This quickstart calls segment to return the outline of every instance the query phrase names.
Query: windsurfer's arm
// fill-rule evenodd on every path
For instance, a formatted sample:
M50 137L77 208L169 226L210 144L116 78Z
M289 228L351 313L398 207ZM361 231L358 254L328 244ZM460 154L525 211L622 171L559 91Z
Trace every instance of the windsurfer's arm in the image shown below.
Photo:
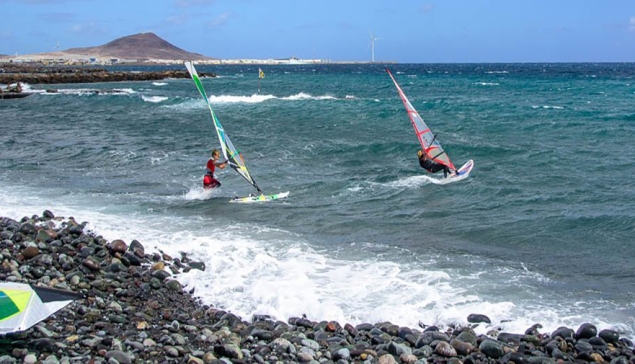
M229 165L229 161L224 161L226 162L217 162L216 165L218 167L221 169L223 169Z

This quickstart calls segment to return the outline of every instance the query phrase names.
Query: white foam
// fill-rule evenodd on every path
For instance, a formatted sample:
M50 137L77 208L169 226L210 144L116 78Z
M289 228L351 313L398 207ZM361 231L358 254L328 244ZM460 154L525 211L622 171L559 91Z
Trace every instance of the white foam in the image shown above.
M162 96L148 96L142 95L141 97L144 101L154 103L158 103L164 101L168 99L168 97Z
M23 92L34 93L39 91L41 90L33 90L30 85L30 84L23 82L16 82L18 83L7 84L6 86L10 88L13 88L19 85L22 91Z
M489 82L479 82L475 83L476 85L489 86L496 86L500 85L499 83Z
M130 88L123 88L119 89L115 88L114 90L113 88L114 93L129 94L134 94L137 92Z
M417 188L430 183L438 185L443 185L455 182L457 182L460 177L454 178L435 177L426 175L417 175L403 178L383 184L388 187L395 188ZM438 173L442 176L441 172Z
M417 263L418 267L407 267L370 256L364 261L341 260L318 252L293 237L279 240L276 244L266 245L233 232L217 231L212 242L209 237L188 236L186 245L180 247L185 251L194 251L193 256L202 258L209 265L205 272L193 270L179 278L186 286L196 288L196 294L206 302L220 306L243 317L249 318L254 314L269 314L281 319L304 314L313 319L333 319L343 323L348 322L352 323L388 321L414 327L419 320L430 323L464 322L469 312L482 312L483 304L476 295L466 294L452 285L450 276L445 272L425 269L425 264ZM490 311L505 312L513 305L508 303L489 304Z
M165 82L153 82L152 84L156 86L164 86L168 84Z
M51 95L49 96L58 95L77 95L81 96L90 95L94 95L98 93L98 90L92 89L59 89L55 91L57 92L46 92L44 89L42 95Z
M221 95L217 96L208 96L208 100L212 103L218 103L216 104L225 103L259 103L268 100L276 98L275 96L271 95L265 95L253 94L255 95L247 96Z
M397 179L399 180L392 181L384 184L385 186L393 188L412 188L419 187L426 184L433 183L434 178L429 176L421 175L413 176Z
M169 157L170 153L163 152L157 151L153 151L151 154L150 161L152 165L156 165L160 164L164 161Z
M291 101L304 100L337 100L336 97L328 95L314 96L304 93L299 93L297 94L285 97L277 97L273 95L264 95L256 94L248 96L224 95L212 96L208 95L208 99L211 104L251 103L260 103L268 100L275 99ZM170 105L164 106L170 108L187 109L204 108L205 104L202 99L198 98L199 99L191 99L183 103L176 105ZM352 98L356 98L353 95Z
M45 95L76 95L80 96L95 95L129 95L137 93L133 89L129 88L106 90L102 90L87 88L69 88L67 89L60 89L54 90L57 92L46 92L46 90L38 90L40 94Z
M564 109L564 107L560 106L542 105L543 106L536 105L532 105L532 108L535 109L539 108L548 109Z
M185 101L176 104L166 105L162 105L159 107L176 110L182 111L181 110L189 111L188 110L202 109L206 108L204 101L200 98L196 99L185 99Z
M201 185L197 187L192 188L183 196L187 200L207 200L221 195L221 188L207 189L202 188L202 180Z
M286 100L333 100L338 99L334 97L329 95L317 96L313 96L309 94L301 92L297 94L285 97L280 98Z

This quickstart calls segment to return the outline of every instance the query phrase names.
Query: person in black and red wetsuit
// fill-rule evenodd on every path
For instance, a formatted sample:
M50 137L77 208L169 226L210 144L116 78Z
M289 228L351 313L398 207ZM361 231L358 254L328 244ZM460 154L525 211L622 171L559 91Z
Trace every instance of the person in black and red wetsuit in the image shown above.
M221 182L214 178L214 174L216 167L222 169L229 165L227 161L223 162L219 162L217 158L220 158L220 153L217 149L213 149L211 158L207 162L206 169L206 173L203 179L203 184L205 189L215 188L221 186Z
M452 177L456 175L456 170L451 170L446 166L442 164L434 162L433 160L428 157L426 152L422 150L418 150L418 157L420 166L426 170L431 173L436 173L443 170L445 178L449 173Z

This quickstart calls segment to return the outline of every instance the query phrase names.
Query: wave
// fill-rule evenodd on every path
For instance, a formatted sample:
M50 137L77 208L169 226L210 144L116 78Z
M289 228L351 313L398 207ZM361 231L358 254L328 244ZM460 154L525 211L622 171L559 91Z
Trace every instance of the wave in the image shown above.
M382 183L382 185L393 188L416 188L428 184L445 185L456 181L455 179L445 178L442 177L442 173L440 173L441 177L436 177L425 175L409 176L411 177L401 178L397 180L386 183Z
M156 86L164 86L168 84L165 82L153 82L152 84Z
M208 98L211 103L259 103L268 100L277 98L272 95L263 95L253 94L255 95L247 96L224 95L214 96L209 96Z
M220 188L210 189L204 189L200 186L190 189L183 197L187 200L208 200L212 198L220 196Z
M499 83L489 82L479 82L475 83L476 85L489 86L496 86L500 85Z
M535 109L541 108L546 109L563 109L565 108L561 106L543 105L542 106L536 105L532 105L532 108Z
M286 97L283 97L280 99L285 100L336 100L337 98L333 96L328 95L320 96L312 96L312 95L301 92L301 93L294 95Z
M395 247L373 243L349 242L349 249L356 249L355 258L340 257L332 252L314 248L301 237L284 230L253 224L215 225L209 218L156 214L151 211L141 214L132 214L124 207L92 208L100 203L79 203L74 196L40 196L26 188L1 185L0 206L1 215L17 218L42 211L42 205L52 209L57 216L73 216L89 223L88 227L108 239L138 240L147 246L147 251L164 251L173 257L185 252L195 260L204 262L208 268L204 271L194 270L178 275L177 279L188 289L195 289L195 294L204 302L247 318L255 314L268 314L281 320L305 314L312 320L335 320L341 323L357 323L388 321L401 326L416 327L418 322L443 326L464 323L470 313L486 312L493 323L475 326L476 334L483 334L492 328L514 332L521 332L536 322L543 322L546 333L560 326L574 326L586 321L576 313L598 303L582 301L577 308L560 304L547 305L541 298L527 300L521 305L502 299L487 300L475 289L496 277L504 276L517 284L505 290L517 290L519 294L535 293L532 288L545 278L525 268L493 267L479 258L465 257L475 269L472 274L460 273L464 269L439 268L435 262L444 258L433 252L423 257L404 250L396 252ZM185 196L185 200L207 200L217 195L215 190L205 191L200 188L192 188ZM393 261L385 254L376 254L379 250L410 255L407 261ZM600 327L615 326L601 318L591 321ZM98 201L99 196L90 196L86 199Z
M428 176L422 175L418 175L416 176L412 176L403 178L393 181L386 183L382 183L382 185L393 188L414 188L422 186L433 182L434 178Z
M162 96L148 96L142 95L141 97L145 102L158 103L164 101L168 99L168 97Z
M102 95L130 95L138 93L130 88L115 89L101 90L99 89L81 88L76 89L70 88L68 89L46 90L37 90L37 92L43 95L74 95L79 96Z
M32 93L38 92L41 90L33 90L30 85L30 84L23 82L17 82L17 83L13 83L7 84L7 87L13 87L17 86L18 83L19 85L23 92L27 92Z
M248 96L224 95L212 96L208 96L210 103L215 104L242 103L259 103L270 100L284 100L288 101L309 100L339 100L335 97L330 95L313 96L302 92L294 95L283 97L279 97L272 95L260 95L256 94ZM194 108L200 106L204 106L204 102L198 98L195 104L191 104L188 108ZM348 95L343 99L356 99L356 96Z

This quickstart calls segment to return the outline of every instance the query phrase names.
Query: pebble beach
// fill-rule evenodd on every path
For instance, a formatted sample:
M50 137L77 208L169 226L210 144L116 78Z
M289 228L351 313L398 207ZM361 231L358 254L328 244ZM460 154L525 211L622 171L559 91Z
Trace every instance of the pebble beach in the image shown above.
M283 320L266 315L240 317L219 307L211 307L198 300L195 291L181 285L178 275L193 269L206 270L205 264L184 253L177 257L147 248L139 241L107 240L89 228L90 223L59 216L46 209L40 216L22 217L0 217L0 251L2 258L0 281L25 283L80 293L84 296L28 330L5 335L0 346L0 363L343 363L535 363L586 362L618 364L635 363L632 341L612 329L600 329L589 323L574 327L560 327L552 332L541 332L544 323L536 323L524 332L513 333L491 330L485 334L476 334L474 328L489 321L486 312L476 312L467 318L469 325L458 327L437 327L421 321L419 327L401 327L388 322L375 322L352 325L346 322L314 321L309 317L291 317Z

